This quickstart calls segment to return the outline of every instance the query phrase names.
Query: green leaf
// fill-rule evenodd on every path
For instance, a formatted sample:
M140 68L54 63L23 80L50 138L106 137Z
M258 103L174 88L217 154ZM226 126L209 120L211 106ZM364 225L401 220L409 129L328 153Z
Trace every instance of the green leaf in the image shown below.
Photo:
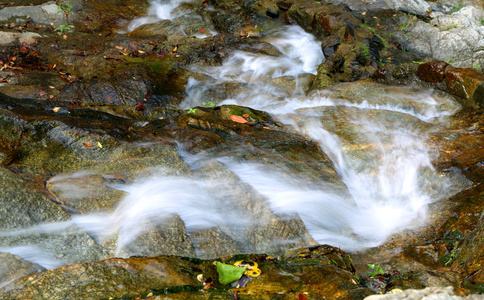
M217 271L219 274L219 282L224 285L226 285L232 282L240 279L244 273L246 269L246 267L239 267L215 261L213 264L217 267Z

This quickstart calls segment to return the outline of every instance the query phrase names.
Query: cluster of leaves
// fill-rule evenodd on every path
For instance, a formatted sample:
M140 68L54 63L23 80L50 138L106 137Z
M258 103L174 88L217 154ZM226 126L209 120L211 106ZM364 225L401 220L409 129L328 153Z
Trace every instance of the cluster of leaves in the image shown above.
M66 38L65 33L70 33L74 31L74 26L68 23L68 19L70 14L71 14L73 6L69 3L62 3L58 0L54 3L58 6L58 13L62 13L64 14L66 18L66 22L58 27L53 30L60 32L59 33L59 34L64 36L64 38Z
M369 277L374 277L378 275L382 275L385 274L383 270L379 264L368 264L368 268L369 266L373 271L366 272L371 276Z

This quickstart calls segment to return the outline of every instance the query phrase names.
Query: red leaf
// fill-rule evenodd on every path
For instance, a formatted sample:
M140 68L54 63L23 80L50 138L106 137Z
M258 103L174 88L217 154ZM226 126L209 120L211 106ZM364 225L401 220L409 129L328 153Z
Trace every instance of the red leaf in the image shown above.
M142 101L139 101L139 104L136 106L135 110L138 111L143 111L144 109L144 105Z
M298 293L298 300L307 300L307 298L299 292Z
M235 115L231 115L230 117L232 121L239 123L250 123L243 117Z

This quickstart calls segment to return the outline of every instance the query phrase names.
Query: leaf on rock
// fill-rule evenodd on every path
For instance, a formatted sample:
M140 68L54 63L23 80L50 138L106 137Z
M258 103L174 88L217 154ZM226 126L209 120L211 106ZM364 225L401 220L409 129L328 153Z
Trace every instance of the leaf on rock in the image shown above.
M239 123L250 123L243 117L235 115L231 115L230 117L232 121Z
M142 101L139 101L139 104L136 106L135 110L138 111L143 111L144 109L144 105Z
M215 261L213 264L217 267L217 271L219 275L219 282L224 285L226 285L232 282L240 279L244 273L246 269L246 267L239 267Z

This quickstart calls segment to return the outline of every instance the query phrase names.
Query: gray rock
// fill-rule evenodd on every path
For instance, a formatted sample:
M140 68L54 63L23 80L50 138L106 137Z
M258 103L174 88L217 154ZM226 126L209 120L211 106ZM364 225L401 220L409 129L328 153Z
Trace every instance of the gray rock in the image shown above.
M431 57L436 60L447 61L458 67L484 66L484 26L481 25L481 20L484 19L484 9L476 7L469 6L451 14L444 14L439 12L431 14L433 18L428 24L420 20L407 29L407 34L402 31L394 33L400 38L400 42L407 51L414 52L421 55Z
M3 8L0 12L0 21L8 20L13 17L18 17L32 20L36 23L43 24L49 24L53 23L55 27L65 23L66 21L64 14L58 12L58 6L53 2L48 2L41 5L35 6L16 6Z
M351 0L349 1L335 0L331 3L339 4L343 4L347 5L351 9L359 12L370 11L374 11L392 9L400 10L406 12L418 15L424 16L428 15L428 11L430 6L426 1L420 0L383 0L369 1Z
M413 289L406 290L399 292L391 293L384 295L372 295L363 299L368 300L396 300L400 299L417 300L445 300L470 299L468 300L477 299L484 299L484 296L480 295L472 295L464 297L456 296L453 287L428 287L424 289L419 290Z
M0 253L0 288L6 285L12 281L20 277L30 275L35 273L39 273L46 270L46 269L39 265L26 261L15 255L8 253Z
M7 46L20 45L24 43L29 44L27 45L34 44L37 40L38 38L42 38L40 37L42 36L36 33L28 32L19 33L13 32L0 32L0 46Z

